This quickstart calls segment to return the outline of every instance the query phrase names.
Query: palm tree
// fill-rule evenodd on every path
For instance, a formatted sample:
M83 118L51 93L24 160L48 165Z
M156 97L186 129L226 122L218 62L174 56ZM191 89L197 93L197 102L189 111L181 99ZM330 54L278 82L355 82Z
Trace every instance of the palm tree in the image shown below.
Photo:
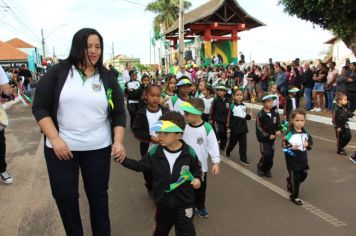
M179 0L155 0L147 5L145 10L157 14L153 22L154 31L156 32L160 32L161 30L161 24L162 26L162 30L165 30L172 26L179 16ZM192 4L188 1L184 1L184 6L185 10L189 9L190 8Z

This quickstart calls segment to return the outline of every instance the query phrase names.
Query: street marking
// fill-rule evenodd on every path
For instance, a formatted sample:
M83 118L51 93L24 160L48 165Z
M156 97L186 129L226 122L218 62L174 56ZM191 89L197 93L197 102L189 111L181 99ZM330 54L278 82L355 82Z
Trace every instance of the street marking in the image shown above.
M260 184L264 186L278 194L284 198L289 200L289 193L279 187L264 179L260 177L232 161L222 156L221 155L221 160L226 164L245 175ZM303 202L305 203L301 206L309 212L322 219L328 223L336 227L346 226L348 225L344 222L336 218L307 202Z

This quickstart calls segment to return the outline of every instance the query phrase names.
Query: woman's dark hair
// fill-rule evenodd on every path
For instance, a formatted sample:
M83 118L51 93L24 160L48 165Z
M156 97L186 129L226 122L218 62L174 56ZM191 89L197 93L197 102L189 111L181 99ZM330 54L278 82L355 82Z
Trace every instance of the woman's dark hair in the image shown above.
M170 121L175 124L183 130L185 129L185 125L186 125L184 118L179 112L171 111L162 115L159 119L160 120Z
M103 39L102 37L97 30L90 28L84 28L75 33L73 37L72 42L70 53L67 59L73 65L78 69L81 64L84 68L82 72L84 73L85 69L88 65L87 64L86 58L87 46L88 48L87 42L90 35L97 35L99 39L100 43L101 50L101 54L98 61L95 65L93 65L98 71L101 77L104 69L103 62L103 56L104 50L103 43Z

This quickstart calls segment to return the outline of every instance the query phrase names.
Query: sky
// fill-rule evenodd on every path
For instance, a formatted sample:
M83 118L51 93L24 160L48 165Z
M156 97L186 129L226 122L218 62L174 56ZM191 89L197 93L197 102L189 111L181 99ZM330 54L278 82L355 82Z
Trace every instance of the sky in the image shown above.
M108 0L104 1L90 0L33 0L29 1L19 0L0 0L0 40L5 41L15 37L20 38L37 47L41 50L41 29L43 29L45 38L47 55L53 56L53 47L58 58L64 58L68 56L72 37L80 28L89 27L97 29L102 35L104 39L104 58L110 59L112 52L112 44L114 44L114 55L121 54L140 58L142 63L150 63L150 36L154 14L144 10L147 3L153 0ZM266 24L267 26L256 28L239 34L240 40L238 44L239 50L244 53L247 61L252 60L259 62L267 62L270 57L274 60L292 60L298 57L302 59L314 59L323 57L321 52L327 50L328 46L322 43L333 37L331 33L302 20L289 16L283 12L283 8L277 4L279 0L238 0L239 4L251 15ZM209 0L191 0L192 4L191 10L208 1ZM4 8L5 3L12 9Z

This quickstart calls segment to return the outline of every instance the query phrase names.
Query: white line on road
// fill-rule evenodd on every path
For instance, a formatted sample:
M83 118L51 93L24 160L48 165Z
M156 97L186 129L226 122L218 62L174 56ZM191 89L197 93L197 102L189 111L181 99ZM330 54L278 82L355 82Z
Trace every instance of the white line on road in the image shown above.
M257 182L258 183L264 186L278 194L284 198L289 199L289 193L288 193L279 187L264 179L260 177L232 161L224 157L221 157L221 160L226 164L238 171ZM310 203L305 202L302 206L304 209L322 219L328 223L336 227L346 226L348 225L344 222L338 219L310 204Z

